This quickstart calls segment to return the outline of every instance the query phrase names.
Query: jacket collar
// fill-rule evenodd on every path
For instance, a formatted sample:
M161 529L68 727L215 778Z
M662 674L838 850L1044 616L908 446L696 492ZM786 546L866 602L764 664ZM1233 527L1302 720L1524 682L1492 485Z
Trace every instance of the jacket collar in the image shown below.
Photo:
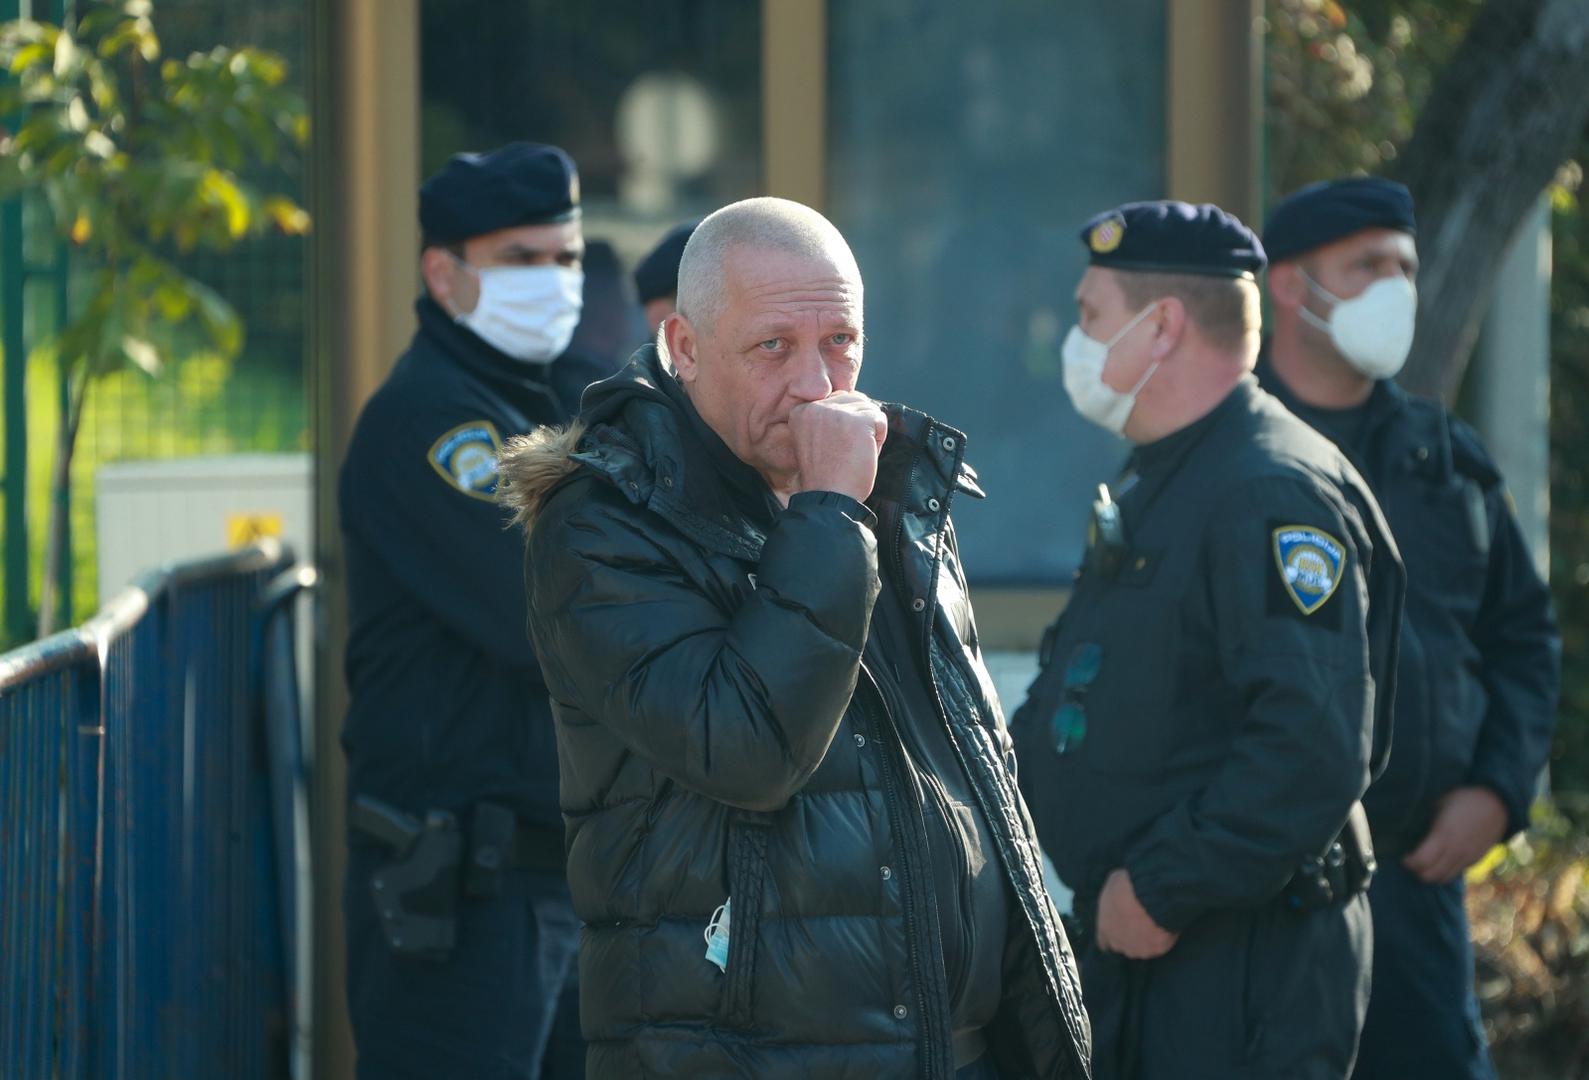
M1364 404L1346 409L1328 409L1303 403L1274 370L1271 358L1271 339L1265 338L1261 348L1255 373L1262 388L1278 399L1292 412L1339 443L1341 436L1361 418L1361 436L1368 439L1375 430L1404 411L1408 400L1408 394L1392 379L1377 380Z
M741 514L760 530L771 529L780 509L776 498L759 472L734 454L716 431L702 418L677 378L667 377L658 379L658 387L668 398L681 417L681 441L692 460L687 471L691 478L707 475L715 475L730 507ZM716 495L714 491L702 494Z
M1128 467L1144 475L1154 473L1181 460L1211 431L1219 427L1229 418L1239 413L1250 411L1261 392L1255 379L1250 375L1245 375L1235 385L1227 396L1209 412L1192 423L1153 442L1141 445L1134 451Z
M572 401L565 402L554 374L556 365L566 363L563 359L549 363L528 363L514 359L486 342L471 330L451 317L437 302L427 295L422 295L415 304L420 336L427 340L439 354L476 378L498 385L503 385L547 399L555 404L564 415L571 411Z
M1280 401L1291 412L1333 441L1365 477L1372 477L1384 448L1397 448L1398 467L1438 479L1448 477L1453 469L1449 432L1441 409L1418 407L1420 401L1392 379L1377 380L1366 402L1352 409L1334 410L1312 406L1300 401L1275 371L1270 358L1271 341L1265 338L1260 352L1256 374L1262 387ZM1361 419L1360 426L1354 426L1354 419Z
M640 348L620 373L587 389L581 416L589 426L572 458L607 479L631 500L656 512L703 546L734 558L758 559L768 531L776 519L776 504L756 506L756 497L772 498L758 474L739 459L699 419L653 344ZM879 478L868 504L881 520L904 511L945 521L952 490L984 498L973 471L964 462L966 436L917 410L884 402L890 431L879 459Z

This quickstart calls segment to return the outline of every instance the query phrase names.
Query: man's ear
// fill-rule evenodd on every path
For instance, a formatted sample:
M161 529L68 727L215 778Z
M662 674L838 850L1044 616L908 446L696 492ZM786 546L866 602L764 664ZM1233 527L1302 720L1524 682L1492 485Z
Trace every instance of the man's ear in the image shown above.
M1156 333L1150 350L1154 360L1161 361L1171 354L1181 341L1186 329L1187 318L1184 304L1178 297L1163 297L1159 310L1149 318L1156 324Z
M1275 307L1287 310L1295 310L1303 305L1306 293L1306 285L1296 264L1290 261L1269 267L1267 275L1267 286L1270 297Z
M693 383L699 374L698 353L699 337L689 320L682 314L674 312L663 321L661 328L668 355L680 380L687 385Z
M421 256L421 273L428 295L450 314L456 314L453 294L453 276L455 268L452 258L443 248L433 246L424 249Z

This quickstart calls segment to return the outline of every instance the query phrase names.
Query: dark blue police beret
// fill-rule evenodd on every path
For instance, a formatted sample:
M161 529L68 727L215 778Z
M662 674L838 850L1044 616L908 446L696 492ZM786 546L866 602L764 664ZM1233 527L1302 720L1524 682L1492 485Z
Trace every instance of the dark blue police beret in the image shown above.
M640 303L645 304L651 300L676 295L679 266L686 244L700 221L696 220L675 226L659 242L636 266L633 275Z
M577 170L571 158L559 147L518 141L487 153L459 153L419 188L419 219L424 240L431 244L452 244L505 228L570 221L580 216L580 194Z
M1163 200L1126 204L1092 217L1081 229L1080 236L1089 253L1091 265L1118 270L1253 278L1266 262L1263 244L1239 219L1214 205L1195 206L1177 201Z
M1284 261L1368 228L1385 228L1416 235L1413 201L1407 188L1399 183L1379 178L1350 178L1316 183L1305 186L1279 202L1272 211L1263 234L1263 242L1272 263Z

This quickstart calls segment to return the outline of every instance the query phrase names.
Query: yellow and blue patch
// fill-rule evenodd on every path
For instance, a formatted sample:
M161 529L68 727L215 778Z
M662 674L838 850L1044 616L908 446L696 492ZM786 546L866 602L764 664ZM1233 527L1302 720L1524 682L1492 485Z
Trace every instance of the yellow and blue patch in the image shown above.
M1338 588L1345 568L1346 555L1344 545L1331 535L1313 526L1301 525L1283 525L1273 529L1273 550L1283 589L1304 616L1312 615L1325 605Z
M460 425L449 431L435 442L428 453L428 461L441 477L464 494L487 501L494 501L498 477L498 457L502 447L502 440L495 426L490 421L480 420Z

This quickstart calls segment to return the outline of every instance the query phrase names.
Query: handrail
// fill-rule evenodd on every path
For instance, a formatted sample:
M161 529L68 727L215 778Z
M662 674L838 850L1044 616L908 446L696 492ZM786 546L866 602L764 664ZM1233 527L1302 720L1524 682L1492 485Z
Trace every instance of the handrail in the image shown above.
M318 580L313 568L291 565L288 548L271 540L229 555L164 564L140 576L83 624L0 656L0 892L0 1074L126 1080L153 1075L228 1075L250 1080L279 1076L290 1056L293 1076L304 1076L309 1043L307 774L291 600Z
M131 629L159 597L173 587L187 587L216 579L262 570L281 562L287 550L275 539L263 538L251 547L224 555L189 561L169 561L143 574L104 605L98 613L80 625L0 655L0 695L50 672L96 660L106 645Z
M81 664L96 661L97 647L93 637L85 633L83 627L74 627L0 655L0 695L50 673Z
M300 592L317 588L320 584L320 575L315 567L305 564L298 564L284 571L268 583L261 597L260 604L262 611L268 615L273 613L279 606L296 597Z

